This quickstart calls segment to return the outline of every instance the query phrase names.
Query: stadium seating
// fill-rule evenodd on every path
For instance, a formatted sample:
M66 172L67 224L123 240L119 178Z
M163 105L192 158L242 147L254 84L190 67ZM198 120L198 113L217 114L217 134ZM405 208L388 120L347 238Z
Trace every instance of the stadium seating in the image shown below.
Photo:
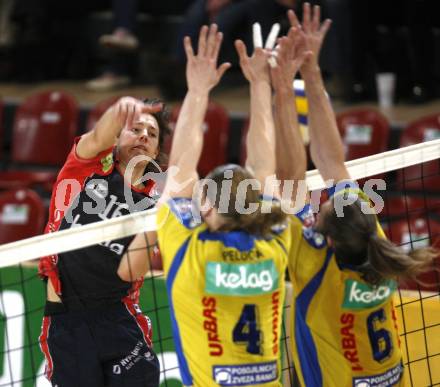
M346 160L351 160L383 152L387 150L389 135L389 124L386 118L379 112L373 109L356 109L340 113L336 116L338 127L344 143L346 152Z
M12 147L10 160L11 164L6 171L0 173L0 189L8 189L12 187L28 187L43 183L50 185L56 179L57 170L64 162L71 147L76 133L79 110L76 102L69 94L59 91L48 91L35 94L26 99L19 107L15 115L12 136Z
M203 130L204 132L204 145L198 166L198 171L201 177L205 176L214 168L227 162L227 150L230 124L230 120L227 112L224 107L217 103L210 100L205 118ZM175 126L181 106L176 106L171 113L171 121ZM164 146L164 151L169 152L171 148L172 136L170 136L167 140ZM191 141L190 137L187 141Z
M0 100L0 161L4 160L3 159L3 153L4 139L3 120L3 108L4 110L3 102L4 101Z
M384 197L384 207L379 213L379 217L384 221L402 218L408 219L409 218L432 216L436 216L440 218L440 197L402 196L400 193L399 196Z
M87 132L92 130L94 127L96 123L106 110L116 102L121 96L113 96L100 102L93 107L90 111L87 118L85 131Z
M0 244L8 243L41 234L43 231L45 220L45 210L43 202L36 192L28 189L15 190L5 191L0 193Z
M398 179L399 189L406 190L427 191L436 192L440 192L440 164L438 159L434 161L425 163L403 169L398 172ZM403 147L440 138L440 114L433 114L419 119L409 124L403 132L400 139L400 147Z

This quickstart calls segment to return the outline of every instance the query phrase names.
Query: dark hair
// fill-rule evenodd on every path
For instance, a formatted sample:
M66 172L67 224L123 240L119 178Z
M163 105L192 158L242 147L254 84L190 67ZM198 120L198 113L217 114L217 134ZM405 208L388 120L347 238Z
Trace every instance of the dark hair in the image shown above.
M286 214L282 212L280 203L276 201L272 201L271 210L266 213L261 212L262 206L261 193L259 189L255 189L249 183L246 187L246 190L242 193L238 191L239 184L245 180L250 179L256 180L245 168L237 165L230 164L218 167L209 173L205 180L211 180L215 182L217 188L214 195L205 184L203 187L203 196L208 198L213 207L223 210L218 213L226 219L225 224L221 227L220 231L242 230L254 235L258 235L264 237L268 237L272 233L272 229L275 225L282 224L286 219ZM257 204L256 211L245 214L240 214L237 210L236 205L237 201L243 203L245 209L249 209L250 204ZM225 182L231 183L230 194L222 194L223 189Z
M168 161L168 156L163 150L163 145L167 136L171 134L171 129L169 125L169 118L170 114L164 102L156 97L151 99L147 98L142 101L146 104L152 105L157 104L162 104L163 108L159 111L151 114L156 120L158 124L159 128L159 153L155 160L160 167L165 167ZM147 167L145 172L159 172L156 167L153 163L149 163Z
M387 279L394 279L398 278L414 280L421 283L416 277L422 273L433 268L433 260L437 257L439 252L433 248L424 248L415 250L408 253L388 240L377 235L377 219L375 213L363 213L362 208L362 201L358 200L352 204L344 207L343 217L338 217L334 206L324 215L322 232L332 240L337 262L359 271L363 279L372 285L376 285Z

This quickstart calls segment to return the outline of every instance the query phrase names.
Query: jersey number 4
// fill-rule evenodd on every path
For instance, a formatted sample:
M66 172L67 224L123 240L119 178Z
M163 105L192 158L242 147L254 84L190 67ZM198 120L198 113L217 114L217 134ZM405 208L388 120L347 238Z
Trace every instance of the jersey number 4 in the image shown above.
M392 345L390 332L382 328L378 328L379 323L385 322L386 318L385 314L384 309L380 309L373 312L369 315L367 319L367 323L368 333L372 350L374 360L378 362L382 362L390 356L392 349Z
M246 304L243 308L239 319L233 330L233 342L238 344L247 343L246 349L248 353L255 354L261 354L261 331L258 329L256 308L257 308L255 304Z

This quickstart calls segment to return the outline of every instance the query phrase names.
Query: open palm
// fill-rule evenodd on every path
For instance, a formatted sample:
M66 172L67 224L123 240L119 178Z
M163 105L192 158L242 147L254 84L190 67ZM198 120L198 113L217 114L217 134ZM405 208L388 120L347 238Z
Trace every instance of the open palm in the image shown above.
M206 25L202 27L199 36L198 47L197 54L194 54L190 38L185 36L184 42L184 46L187 58L186 76L187 78L188 90L195 91L209 92L212 88L218 84L225 71L231 66L230 63L224 63L217 68L218 55L223 37L223 34L217 30L217 25L212 24L209 29Z
M302 29L304 33L304 37L306 46L312 53L310 60L305 61L302 71L318 64L319 56L323 42L331 24L331 20L327 19L321 24L320 20L321 16L320 7L315 5L312 10L310 3L305 3L303 7L303 22L301 26L294 12L291 9L288 14L291 26Z

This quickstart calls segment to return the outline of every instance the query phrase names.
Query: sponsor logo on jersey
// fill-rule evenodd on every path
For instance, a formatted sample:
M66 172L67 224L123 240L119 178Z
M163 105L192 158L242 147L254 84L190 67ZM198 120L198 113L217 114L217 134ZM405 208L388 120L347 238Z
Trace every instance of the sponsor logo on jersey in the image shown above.
M343 313L340 317L340 323L341 345L343 352L344 356L350 363L352 371L358 372L363 371L363 367L360 361L357 345L358 340L356 336L356 332L354 329L355 321L356 317L354 313Z
M100 160L102 165L102 169L104 173L106 173L111 169L113 162L113 153L110 153L104 157Z
M364 309L373 307L381 304L389 298L397 288L396 282L392 280L386 281L381 285L373 286L350 279L345 281L345 290L343 303L342 307L345 309Z
M213 378L215 382L221 386L247 386L267 383L276 380L278 377L277 365L276 361L271 362L239 365L219 365L213 366Z
M353 379L353 387L384 387L393 386L397 384L401 377L403 372L403 367L401 363L394 368L390 369L383 373L378 375L359 377Z
M221 356L223 353L223 348L222 341L220 338L218 330L217 308L217 301L215 297L203 297L202 301L203 309L203 327L207 335L209 351L209 356Z
M280 291L277 291L272 294L272 336L273 334L272 343L272 347L273 355L277 355L279 350L279 339L280 321L281 317L280 316L281 312L280 309Z
M258 295L272 292L278 288L278 282L279 274L273 260L267 260L262 262L243 264L232 264L221 262L208 262L206 266L206 292L211 294L234 295Z

